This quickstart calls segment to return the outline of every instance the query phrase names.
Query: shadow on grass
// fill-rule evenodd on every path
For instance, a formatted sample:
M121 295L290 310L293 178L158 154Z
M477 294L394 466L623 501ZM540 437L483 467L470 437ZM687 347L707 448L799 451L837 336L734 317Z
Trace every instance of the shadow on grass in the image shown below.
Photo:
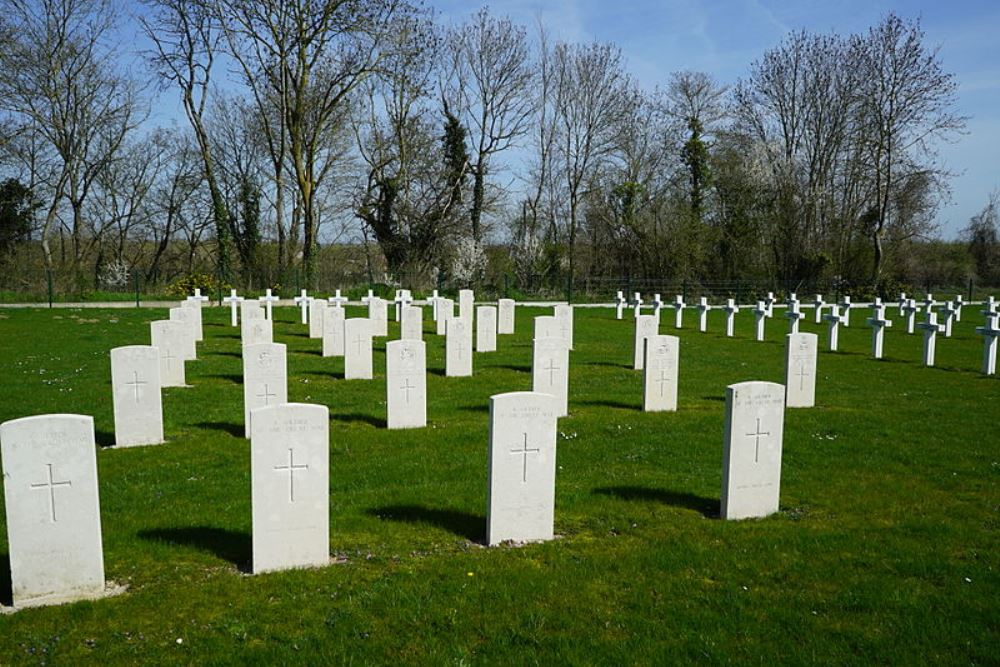
M226 356L238 358L242 359L242 354L237 352L225 351L214 351L214 352L207 353L211 356Z
M607 399L602 399L600 400L578 401L573 402L577 404L587 406L608 407L639 411L641 411L643 406L632 403Z
M335 414L331 413L329 419L344 422L362 422L367 423L377 428L383 428L387 427L386 419L366 414L357 413L341 414Z
M215 378L229 381L235 384L243 384L243 376L240 374L211 374L204 377L211 378Z
M446 370L443 368L428 368L426 372L443 377L446 377Z
M200 428L225 432L237 438L244 438L244 426L240 424L228 422L201 422L195 425Z
M488 412L489 408L489 404L473 405L458 406L458 409L463 411L470 412Z
M325 370L308 370L303 372L308 375L312 375L333 380L335 379L344 380L344 373Z
M321 350L308 349L306 350L294 350L293 353L300 354L318 356L323 356Z
M473 542L481 543L485 542L485 534L486 516L455 510L430 508L417 505L393 505L367 509L366 513L379 519L396 521L408 523L423 523L437 526Z
M692 510L700 513L707 518L718 518L720 509L720 502L716 499L707 498L688 493L638 486L614 486L594 488L592 493L614 497L625 500L654 501L669 505Z
M604 361L597 361L583 364L589 366L604 366L608 367L625 369L630 370L634 370L632 364L627 364Z
M98 447L102 448L113 447L116 443L115 434L112 432L101 430L95 430L95 442Z
M249 572L252 554L252 539L249 533L207 526L191 526L189 527L149 529L140 531L136 534L144 540L182 546L190 546L212 554L235 565L240 571Z
M492 367L497 368L511 370L516 372L525 373L530 373L532 370L530 365L502 364L500 364Z
M10 559L9 554L0 554L0 605L7 606L13 606L12 591L12 583L10 575Z
M702 400L725 402L725 396L713 395L715 396L701 396Z

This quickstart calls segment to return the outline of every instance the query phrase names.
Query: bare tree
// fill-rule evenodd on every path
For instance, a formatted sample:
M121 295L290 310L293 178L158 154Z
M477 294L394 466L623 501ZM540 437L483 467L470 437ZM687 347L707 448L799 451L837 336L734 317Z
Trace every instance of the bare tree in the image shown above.
M958 85L953 74L945 71L936 49L929 49L924 43L925 36L918 20L905 20L894 14L890 14L866 35L853 40L853 61L858 69L860 116L859 136L865 147L875 191L870 213L870 236L873 248L872 283L879 284L885 253L883 242L894 213L893 201L897 187L918 172L938 171L933 164L935 142L953 136L964 128L965 119L954 111Z
M213 153L205 120L205 116L214 66L217 58L222 34L216 15L208 5L200 0L145 0L152 12L151 17L139 17L144 30L154 45L154 50L147 55L162 80L179 88L184 109L193 131L201 156L205 180L210 196L217 247L217 270L224 279L229 279L231 272L230 254L232 242L228 209L218 181Z
M558 171L562 173L564 191L568 210L568 256L569 282L571 289L575 278L576 244L581 205L588 181L593 175L598 162L614 148L616 139L615 124L623 112L628 99L629 78L624 69L620 49L612 45L594 43L586 45L557 44L554 57L558 80L554 109L557 120L556 162Z
M505 17L493 17L484 6L468 22L453 30L449 37L450 67L445 85L451 109L467 129L472 147L471 152L472 200L469 211L472 237L479 244L482 236L482 218L486 201L486 181L495 155L511 147L528 131L534 108L531 91L533 76L529 45L525 29Z
M98 174L117 154L127 134L138 123L136 91L133 84L117 72L106 39L113 24L113 12L105 0L3 0L0 9L12 29L7 47L0 52L0 105L9 113L11 126L21 126L45 139L58 159L58 167L50 191L50 198L42 231L42 244L47 268L53 265L49 235L58 218L60 201L65 197L71 207L72 274L78 273L84 250L84 207Z

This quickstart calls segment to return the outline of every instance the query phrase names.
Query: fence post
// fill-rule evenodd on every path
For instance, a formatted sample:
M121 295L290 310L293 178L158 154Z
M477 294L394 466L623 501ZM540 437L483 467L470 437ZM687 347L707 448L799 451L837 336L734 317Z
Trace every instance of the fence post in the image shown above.
M49 307L52 308L53 306L53 280L52 273L51 269L46 269L47 281L47 286Z
M973 279L970 277L968 281L968 300L971 301L973 300L973 285L974 287Z
M505 272L504 277L504 292L503 294L504 298L509 298L509 274Z
M573 285L572 274L566 278L567 280L566 293L567 303L572 303L572 293Z
M139 308L140 306L140 281L138 271L133 270L133 278L135 290L135 299L136 307Z

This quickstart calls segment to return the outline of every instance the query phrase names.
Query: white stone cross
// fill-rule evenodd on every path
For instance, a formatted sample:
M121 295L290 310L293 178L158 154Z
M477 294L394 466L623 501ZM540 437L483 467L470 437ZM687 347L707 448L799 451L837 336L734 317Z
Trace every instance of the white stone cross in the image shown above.
M622 291L620 289L617 293L615 302L616 312L616 319L621 320L623 317L623 311L627 303Z
M924 308L926 313L931 312L933 308L940 304L936 301L935 301L932 294L928 293L924 301Z
M739 307L735 304L735 300L732 298L727 298L727 304L723 308L726 314L726 337L733 337L734 333L734 315L739 312Z
M697 307L699 314L699 331L703 333L707 331L707 314L712 308L706 297L702 296L699 300Z
M641 308L643 301L639 292L635 292L633 299L634 317L639 317L641 314Z
M757 301L757 307L752 311L756 318L756 334L755 338L758 342L764 340L765 320L768 314L768 308L766 305L765 301Z
M231 326L235 327L238 326L238 310L239 303L243 301L243 297L238 296L236 289L231 289L230 295L224 298L223 302L229 304L231 309Z
M373 293L373 290L369 289L366 296L361 298L361 302L367 305L372 301L375 297Z
M307 295L307 289L302 289L299 296L294 297L294 302L300 307L301 323L306 325L308 322L308 315L309 303L314 299Z
M798 333L800 320L804 317L803 313L799 310L799 305L797 301L791 301L785 314L789 321L789 333L793 334Z
M909 298L901 308L901 315L905 317L907 332L909 334L913 334L914 332L915 313L920 309L916 306L915 300Z
M883 354L884 329L892 326L892 322L886 319L884 313L885 307L878 298L872 306L873 312L873 316L867 319L867 323L872 327L872 354L875 359L881 359Z
M816 294L814 298L813 304L815 308L815 323L819 325L822 321L822 309L826 304L823 298L823 294Z
M899 310L899 316L902 317L904 316L904 309L908 302L907 296L905 292L901 292L899 296L898 304ZM908 332L912 334L912 331Z
M766 311L766 317L770 318L773 317L773 306L776 301L775 297L773 292L768 292L764 300L764 304Z
M985 326L976 328L976 333L984 337L984 350L982 371L984 375L994 375L996 371L997 345L997 337L1000 337L1000 329L997 325L998 319L998 314L994 312L987 315Z
M663 302L659 293L655 293L652 302L654 309L654 313L658 318L663 305Z
M687 308L682 295L676 295L674 300L673 307L675 310L675 328L682 329L683 309Z
M823 317L829 324L829 351L838 351L838 342L839 326L845 323L845 317L840 313L840 306L837 304L831 304L831 313Z
M850 327L850 312L852 307L850 295L844 295L841 300L840 307L843 319L842 324L846 327Z
M988 319L992 315L997 314L997 303L992 295L987 297L986 301L984 303L984 309L980 312Z
M956 309L955 316L955 322L961 322L961 316L962 308L964 304L963 298L961 294L955 296L954 303Z
M273 320L273 316L272 307L273 303L279 300L277 296L272 294L272 290L268 287L266 290L265 296L258 297L258 301L265 303L266 315L266 319Z
M924 330L923 362L925 366L934 366L936 341L937 334L944 331L945 327L937 323L937 314L932 311L928 311L926 317L926 321L917 325L920 329Z
M349 299L341 295L341 291L339 288L335 290L335 295L331 297L328 297L327 302L337 307L344 307L348 303Z
M955 321L958 310L954 302L948 300L939 311L944 319L943 325L944 329L943 333L946 338L950 338L952 335L952 329L953 321Z

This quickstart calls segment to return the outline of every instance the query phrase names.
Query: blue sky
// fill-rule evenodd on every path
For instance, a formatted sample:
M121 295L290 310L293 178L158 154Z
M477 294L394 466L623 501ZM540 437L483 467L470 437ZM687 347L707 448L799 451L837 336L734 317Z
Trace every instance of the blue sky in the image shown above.
M1000 187L1000 3L996 0L920 0L905 2L814 0L788 0L784 2L757 0L698 1L694 0L506 0L490 4L491 11L531 27L539 15L554 38L566 41L610 41L619 45L628 59L630 70L644 87L652 88L667 81L670 72L684 69L710 72L721 82L729 85L745 75L748 65L782 40L789 31L798 29L845 34L865 31L891 10L904 17L920 17L928 44L937 48L946 69L955 74L959 83L958 112L969 117L966 134L952 144L941 146L940 156L947 168L958 175L952 180L952 200L938 215L941 236L953 238L984 205L990 192ZM448 21L461 21L480 6L460 0L427 0Z
M891 10L904 17L920 17L928 45L937 48L945 69L955 74L959 83L957 112L969 117L966 134L939 149L944 166L953 173L951 201L938 212L941 237L953 238L985 204L990 192L1000 187L1000 0L916 0L896 3L877 0L788 0L784 2L761 0L618 0L501 0L488 5L494 14L507 16L531 29L540 16L553 39L565 41L605 41L617 43L627 57L629 70L648 90L665 83L673 70L698 70L708 72L727 85L746 75L748 65L782 40L789 31L798 29L845 34L865 31ZM482 5L461 0L426 0L426 4L438 12L442 23L461 22ZM153 123L186 123L174 89L168 89L154 106ZM133 40L139 49L146 47L144 37Z

